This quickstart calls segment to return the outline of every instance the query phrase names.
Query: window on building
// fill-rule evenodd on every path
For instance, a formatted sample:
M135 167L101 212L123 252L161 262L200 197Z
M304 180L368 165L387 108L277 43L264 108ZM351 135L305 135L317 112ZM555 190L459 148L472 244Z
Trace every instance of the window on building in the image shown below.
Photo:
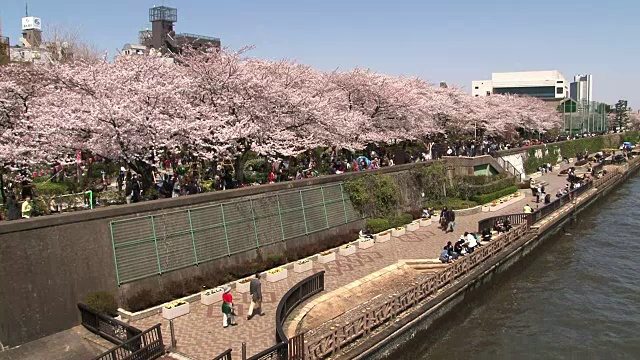
M476 93L475 97L479 97L478 93L477 95Z
M476 90L480 88L478 87L477 85L475 88Z
M564 82L562 80L558 80L557 83L560 84Z
M490 91L486 91L486 96L490 96L491 94L491 92Z
M564 89L561 87L557 87L556 92L556 94L564 94Z

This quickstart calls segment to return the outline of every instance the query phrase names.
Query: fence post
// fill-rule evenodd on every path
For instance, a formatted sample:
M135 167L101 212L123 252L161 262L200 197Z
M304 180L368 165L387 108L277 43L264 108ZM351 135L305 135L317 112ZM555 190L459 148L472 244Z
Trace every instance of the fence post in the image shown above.
M176 343L174 324L173 320L172 318L169 322L170 328L171 346L174 350L177 346L177 341Z
M285 241L285 235L283 223L282 218L281 207L278 194L276 194L276 198L278 213L280 225L282 236L282 241Z
M321 190L323 206L324 213L326 224L326 228L329 229L329 224L327 212L325 196L324 190L324 186L321 186L320 188Z
M345 218L345 224L349 222L348 220L348 216L347 211L345 199L344 194L344 190L343 185L341 182L340 187L341 195L343 206Z
M157 238L156 233L154 216L150 214L151 219L152 229L156 255L158 268L158 273L162 275L162 270L160 262L158 249Z
M223 204L220 204L221 213L223 226L224 230L225 238L226 243L228 252L228 256L231 256L230 247L229 243L227 227L224 213L224 209Z
M198 265L199 262L198 261L197 251L194 234L193 225L192 226L191 210L189 209L187 210L188 216L190 229L190 233L192 242L195 260L195 264Z
M246 360L247 359L246 354L247 354L246 347L246 342L242 342L242 349L241 354L242 360Z
M302 208L303 217L305 226L305 235L308 235L308 227L307 222L305 209L303 197L302 192L302 190L299 191L299 192Z
M110 222L111 238L112 243L113 251L115 266L117 282L118 286L122 285L121 284L119 273L117 257L116 252L116 248L115 241L113 233L113 222Z
M256 247L258 248L260 247L259 242L258 234L257 229L256 218L254 209L253 205L253 201L254 200L250 199L250 204L252 216L253 225L254 229L254 233L256 242Z

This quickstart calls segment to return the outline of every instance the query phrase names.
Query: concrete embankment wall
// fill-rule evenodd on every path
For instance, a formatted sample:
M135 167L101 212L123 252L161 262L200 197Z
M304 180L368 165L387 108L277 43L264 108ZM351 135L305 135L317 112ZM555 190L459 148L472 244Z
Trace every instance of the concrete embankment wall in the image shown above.
M121 298L149 287L160 287L214 269L218 269L234 264L241 264L258 256L255 250L234 254L228 257L188 267L118 286L110 225L112 221L134 218L232 201L236 199L257 197L276 192L299 191L306 188L340 183L364 173L345 174L231 190L135 204L109 207L86 211L0 223L0 338L0 342L6 346L15 346L74 326L79 323L79 314L75 304L92 291L108 291ZM364 174L390 174L401 188L404 202L406 207L421 207L420 190L414 188L411 170L430 165L428 163L402 165L365 172ZM339 233L362 227L361 221L356 221L260 248L264 256L311 243L318 243ZM449 159L449 166L455 174L474 174L476 168L492 164L497 170L502 170L492 157L470 159Z
M573 209L564 209L559 215L537 229L533 228L525 235L514 243L503 255L491 258L481 265L471 275L447 289L434 298L418 306L409 314L396 321L387 328L370 336L364 341L338 357L342 359L388 359L393 352L412 341L429 342L432 335L437 333L438 327L448 318L452 311L466 302L472 301L485 286L494 280L524 258L560 230L564 224L568 222L579 213L605 198L608 193L614 190L625 180L636 173L640 166L640 162L636 162L628 171L598 188L596 193L583 200Z

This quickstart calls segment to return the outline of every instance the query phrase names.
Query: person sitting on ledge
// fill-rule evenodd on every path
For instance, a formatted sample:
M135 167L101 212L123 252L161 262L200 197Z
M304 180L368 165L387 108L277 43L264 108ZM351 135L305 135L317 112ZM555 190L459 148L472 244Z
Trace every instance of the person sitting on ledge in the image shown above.
M511 230L512 229L512 225L509 219L510 218L505 218L503 222L503 226L504 230L503 232L507 232Z
M465 243L464 243L468 251L468 253L473 253L474 250L478 245L477 241L474 235L470 233L466 232L465 231L465 235L464 235L466 239Z
M360 230L359 236L360 238L369 239L373 239L373 236L371 232L368 227L365 227L364 230Z
M492 238L492 234L490 229L486 228L482 230L482 240L485 241L490 241Z
M449 256L454 260L455 260L459 257L458 253L456 253L452 244L451 241L448 241L446 247L445 245L445 249L447 249Z
M464 246L465 241L464 236L460 236L462 237L454 244L454 252L456 252L459 256L463 256L466 254L466 250Z
M449 263L453 261L453 259L449 254L448 250L447 249L445 245L440 255L439 260L444 263Z

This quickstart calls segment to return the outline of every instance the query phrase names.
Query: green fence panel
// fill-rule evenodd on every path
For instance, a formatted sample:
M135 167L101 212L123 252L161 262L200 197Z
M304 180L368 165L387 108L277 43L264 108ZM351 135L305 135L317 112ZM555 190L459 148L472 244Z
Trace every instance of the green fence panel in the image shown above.
M113 222L111 226L115 258L119 281L123 283L132 281L159 273L152 220L151 216L142 217Z
M253 199L253 207L256 221L258 241L260 246L270 245L282 241L282 231L280 222L280 218L278 210L277 200L275 196Z
M193 228L195 245L199 263L213 260L228 256L228 250L226 241L221 209L219 205L211 206L191 209L191 220Z
M252 212L250 204L250 201L241 201L243 202L238 202L223 204L230 253L234 254L247 251L252 250L257 248Z
M121 284L214 260L308 234L362 219L353 207L341 184L336 184L300 190L285 191L245 200L241 199L227 203L210 205L137 218L115 221L110 223L118 283Z
M301 197L299 191L282 193L279 196L283 226L284 238L288 239L306 235L305 215L303 211Z
M306 220L307 224L307 233L310 233L326 229L326 220L323 199L323 191L319 188L300 191L303 200Z
M163 273L169 271L197 264L193 244L191 229L191 222L189 216L189 211L185 210L184 211L168 213L154 216L154 222L156 230L156 236L158 240L158 252L160 267Z

